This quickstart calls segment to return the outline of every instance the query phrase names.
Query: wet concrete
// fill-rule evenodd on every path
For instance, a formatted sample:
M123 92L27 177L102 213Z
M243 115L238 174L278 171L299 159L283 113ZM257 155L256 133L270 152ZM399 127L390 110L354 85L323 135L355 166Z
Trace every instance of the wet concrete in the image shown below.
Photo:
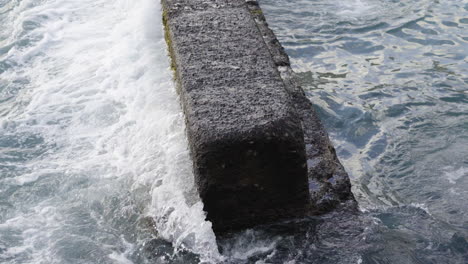
M166 35L182 105L186 116L187 132L197 185L207 213L207 219L213 222L213 228L217 233L249 227L282 219L326 212L344 203L355 204L350 188L349 178L337 158L334 150L311 102L306 98L302 89L295 83L288 57L267 24L256 1L232 0L163 0Z

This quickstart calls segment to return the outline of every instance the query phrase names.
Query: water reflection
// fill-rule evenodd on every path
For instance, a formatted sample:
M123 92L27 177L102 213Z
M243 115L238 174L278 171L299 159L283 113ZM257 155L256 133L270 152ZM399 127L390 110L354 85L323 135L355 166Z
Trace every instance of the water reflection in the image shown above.
M354 191L363 209L377 210L370 214L395 232L378 231L379 235L388 236L389 243L383 252L363 256L360 263L446 263L436 257L441 252L449 252L454 256L450 263L462 263L467 262L468 204L462 201L468 199L468 160L468 87L467 38L468 5L463 1L443 1L421 0L404 1L372 0L348 0L344 1L304 0L283 1L263 0L261 3L270 24L289 54L298 79L315 105L330 132L340 158L353 179ZM418 205L425 209L426 216L413 222L410 216L403 216L402 211L417 214ZM389 258L393 255L406 255L405 259ZM431 232L448 235L443 237L431 236ZM402 222L394 221L400 217Z

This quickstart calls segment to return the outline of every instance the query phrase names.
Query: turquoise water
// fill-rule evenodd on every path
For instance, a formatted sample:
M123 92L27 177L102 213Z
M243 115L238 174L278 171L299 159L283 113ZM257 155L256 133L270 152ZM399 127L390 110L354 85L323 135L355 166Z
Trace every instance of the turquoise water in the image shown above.
M163 34L159 0L0 0L0 263L321 263L402 263L468 263L468 257L468 83L467 65L468 37L468 5L467 1L325 0L260 1L268 21L289 54L297 77L322 117L344 165L351 176L355 195L360 203L361 213L340 212L283 223L216 238L202 211L203 206L195 190L185 135L183 118L173 84Z

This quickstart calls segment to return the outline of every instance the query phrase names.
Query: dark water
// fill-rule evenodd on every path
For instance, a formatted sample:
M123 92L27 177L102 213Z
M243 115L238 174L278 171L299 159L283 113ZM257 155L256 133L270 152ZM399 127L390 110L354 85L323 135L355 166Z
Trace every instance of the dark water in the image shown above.
M272 261L294 260L298 263L468 263L468 62L468 1L427 1L353 0L340 1L308 0L278 1L262 0L261 3L269 23L290 56L298 79L315 105L332 137L339 156L352 178L354 192L364 213L359 221L371 221L363 226L362 232L347 223L349 219L333 220L334 225L321 218L317 224L311 224L308 239L292 238L297 244L286 243L288 257L273 257Z
M163 35L159 0L0 0L0 263L220 263L397 263L468 263L468 80L467 52L468 48L468 5L467 1L325 0L260 1L269 22L290 55L298 78L324 120L340 156L353 181L353 190L361 206L361 213L341 212L264 227L216 239L195 190L184 130L183 118L173 84Z

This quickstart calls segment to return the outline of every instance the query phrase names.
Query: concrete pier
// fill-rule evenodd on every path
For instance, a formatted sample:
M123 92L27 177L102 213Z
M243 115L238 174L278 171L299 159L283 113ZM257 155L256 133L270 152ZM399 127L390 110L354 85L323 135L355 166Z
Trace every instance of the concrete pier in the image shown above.
M310 102L305 96L301 88L295 84L288 57L267 24L257 1L233 0L163 0L165 30L180 97L186 118L187 132L197 186L209 220L213 222L213 228L217 233L244 228L292 217L300 217L307 213L321 213L349 200L353 201L348 178L337 158L325 132Z

